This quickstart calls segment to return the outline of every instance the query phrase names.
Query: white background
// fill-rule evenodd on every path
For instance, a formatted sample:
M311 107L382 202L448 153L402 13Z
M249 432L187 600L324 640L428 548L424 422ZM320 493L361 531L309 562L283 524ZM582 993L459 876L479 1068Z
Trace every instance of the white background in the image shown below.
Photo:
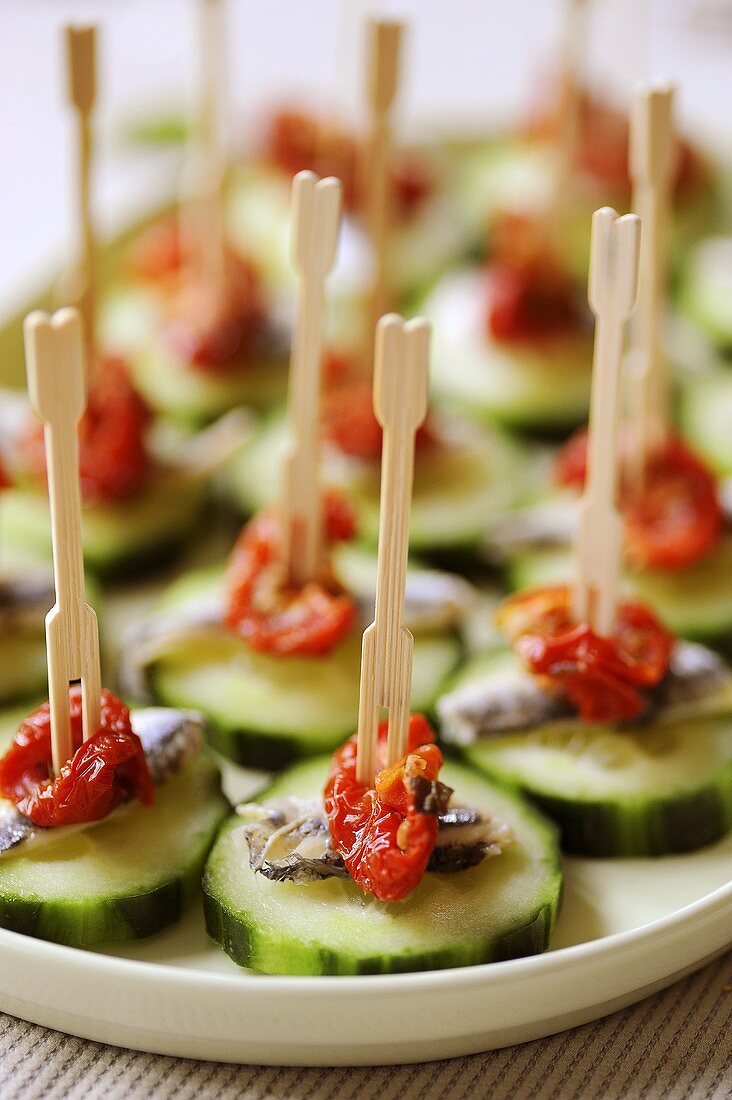
M64 256L71 220L68 165L69 116L64 104L60 28L65 20L95 20L101 24L98 173L95 199L101 222L107 226L148 203L173 181L171 160L124 152L118 139L123 117L189 101L195 82L195 10L191 0L0 0L0 148L2 152L2 214L0 218L0 292L5 308L21 301L34 281ZM364 13L376 11L411 18L405 86L400 106L402 126L408 131L419 119L468 116L487 122L517 113L529 97L538 67L550 61L560 35L562 0L407 0L377 3L348 0L228 0L230 77L236 113L235 134L240 141L257 115L257 104L304 91L336 101L351 113L358 103L358 27ZM653 75L672 75L681 82L681 108L686 124L724 147L732 141L732 0L592 0L587 70L624 97L636 79Z

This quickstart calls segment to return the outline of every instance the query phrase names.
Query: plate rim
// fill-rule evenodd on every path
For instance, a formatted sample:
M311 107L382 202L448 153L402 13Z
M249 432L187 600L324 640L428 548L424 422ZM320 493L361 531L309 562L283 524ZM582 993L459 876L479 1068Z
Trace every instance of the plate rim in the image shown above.
M25 934L0 928L0 955L6 950L12 951L16 965L20 956L40 956L51 964L104 972L133 981L150 978L171 988L190 984L228 993L239 988L248 988L247 981L254 981L259 990L273 996L290 996L296 989L313 996L383 994L395 988L402 992L437 992L441 987L482 985L488 978L497 986L512 980L548 976L569 966L631 947L646 946L683 926L722 915L727 907L732 915L732 880L681 908L642 925L576 944L516 959L409 973L362 975L269 975L241 968L239 973L222 973L172 964L109 955L34 938Z

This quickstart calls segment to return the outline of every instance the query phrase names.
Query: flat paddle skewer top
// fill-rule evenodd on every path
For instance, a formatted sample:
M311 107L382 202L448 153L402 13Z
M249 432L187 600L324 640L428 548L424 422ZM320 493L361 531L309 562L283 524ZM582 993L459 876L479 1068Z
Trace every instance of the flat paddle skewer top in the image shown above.
M342 190L340 181L332 177L320 180L313 172L303 171L294 176L292 194L291 259L299 278L298 307L290 361L289 390L290 443L284 459L282 505L282 560L289 582L299 587L321 575L323 562L323 515L319 469L320 433L320 400L324 321L325 281L335 261L341 220Z
M363 634L359 708L357 773L359 781L370 785L374 780L380 708L388 710L387 762L392 765L406 753L410 713L413 637L404 622L405 589L408 557L409 524L413 479L415 436L427 413L430 330L428 322L420 318L405 323L398 315L382 317L377 328L374 382L374 408L383 432L375 620Z
M82 713L84 741L100 728L101 680L98 623L94 610L85 602L77 426L86 405L84 352L80 311L67 307L50 316L40 311L30 314L23 324L29 397L35 413L43 421L51 517L56 603L46 616L46 631L53 766L56 774L73 753L70 721L69 684L80 679L82 687Z
M73 280L73 303L81 310L88 363L91 367L96 337L96 241L91 208L91 177L93 150L91 120L96 98L97 76L96 51L96 26L79 27L70 25L65 27L66 63L69 100L77 119L77 147L75 161L76 198L78 209L78 251Z
M640 255L638 302L631 328L631 349L628 356L628 379L629 387L627 411L631 427L633 470L636 487L642 485L649 454L666 438L669 421L668 373L662 343L662 326L668 263L667 255L672 179L677 150L673 120L675 86L669 82L652 82L638 87L631 119L629 160L633 187L633 208L640 217L643 227Z
M593 214L588 299L596 320L589 428L588 470L585 489L581 503L576 546L576 578L574 592L574 617L587 623L601 635L611 635L615 622L622 557L623 522L617 507L617 495L619 474L618 433L621 363L624 325L633 308L636 296L640 237L640 219L632 213L619 218L613 209L604 207Z
M371 322L373 327L391 305L388 282L387 245L392 213L392 191L390 178L392 139L392 108L399 87L404 26L401 22L384 19L368 21L367 28L366 95L369 115L368 136L363 150L364 160L361 174L365 190L366 222L372 248L374 269L371 293Z

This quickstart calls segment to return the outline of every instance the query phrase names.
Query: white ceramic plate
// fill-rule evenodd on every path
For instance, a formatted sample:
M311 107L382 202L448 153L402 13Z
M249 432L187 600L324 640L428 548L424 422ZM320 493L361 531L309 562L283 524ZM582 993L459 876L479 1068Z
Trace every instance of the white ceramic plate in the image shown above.
M150 940L97 951L69 949L0 930L0 1009L28 1020L95 1040L164 1054L247 1063L325 1065L398 1063L456 1056L526 1041L587 1022L639 1000L697 968L732 943L732 835L719 844L690 856L624 861L568 859L564 903L550 952L542 956L469 968L417 974L352 978L275 978L239 970L205 935L200 907L195 905L180 925ZM227 787L232 797L242 798L257 780L227 768Z

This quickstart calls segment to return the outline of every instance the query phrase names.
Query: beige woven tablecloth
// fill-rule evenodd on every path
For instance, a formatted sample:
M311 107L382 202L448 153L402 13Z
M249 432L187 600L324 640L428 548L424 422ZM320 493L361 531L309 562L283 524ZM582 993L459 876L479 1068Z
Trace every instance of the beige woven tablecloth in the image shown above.
M729 1100L732 1096L732 953L693 976L630 1009L572 1031L521 1046L466 1058L414 1066L347 1069L299 1069L254 1067L189 1061L133 1052L84 1041L0 1015L0 1100L34 1100L60 1098L127 1100L134 1098L245 1098L249 1100L336 1100L352 1097L364 1100L445 1100L452 1098L483 1097L499 1100L571 1100L630 1098L641 1100Z

